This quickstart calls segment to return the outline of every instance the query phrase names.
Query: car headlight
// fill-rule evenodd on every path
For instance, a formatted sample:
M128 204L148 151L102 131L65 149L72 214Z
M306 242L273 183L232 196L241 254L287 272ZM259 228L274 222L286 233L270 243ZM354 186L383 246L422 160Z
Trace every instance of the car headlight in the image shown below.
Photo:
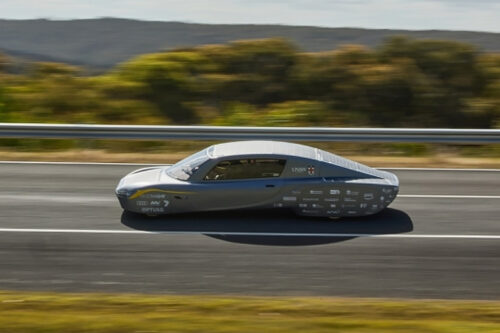
M127 197L131 195L134 191L133 190L125 189L117 189L116 192L117 195L123 196L127 196Z

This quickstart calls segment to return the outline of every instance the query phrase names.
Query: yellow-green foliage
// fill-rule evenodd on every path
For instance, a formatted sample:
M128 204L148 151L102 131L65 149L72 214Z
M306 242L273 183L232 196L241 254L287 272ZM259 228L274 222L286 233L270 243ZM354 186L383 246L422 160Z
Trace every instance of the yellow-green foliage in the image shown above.
M287 102L271 104L265 108L260 109L250 104L238 103L231 103L227 106L223 115L215 119L212 123L213 125L228 126L339 126L343 125L341 121L341 116L329 113L324 104L314 101L287 101Z
M358 333L399 332L426 332L495 333L500 331L500 302L407 300L271 297L174 296L87 294L8 292L0 292L0 332L186 332L354 332Z
M381 47L374 49L353 45L322 53L303 53L285 39L273 39L237 41L224 45L211 45L142 55L119 65L107 73L91 76L86 74L85 69L58 63L35 63L25 72L13 74L5 57L0 56L0 121L142 124L223 124L285 126L372 126L395 127L470 127L493 128L500 124L500 56L494 53L486 54L467 44L450 41L415 40L404 37L396 37L386 41Z

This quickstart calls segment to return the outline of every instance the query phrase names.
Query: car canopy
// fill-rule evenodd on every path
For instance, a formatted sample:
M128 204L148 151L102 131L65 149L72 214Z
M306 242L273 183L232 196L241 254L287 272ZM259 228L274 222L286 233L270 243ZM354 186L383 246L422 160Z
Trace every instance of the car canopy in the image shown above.
M389 174L386 172L372 168L362 164L319 149L299 144L277 141L242 141L238 142L233 142L214 145L207 149L209 158L218 158L243 155L273 155L290 156L314 160L324 164L326 168L330 167L335 168L337 172L341 169L345 170L347 175L355 175L363 177L387 178Z

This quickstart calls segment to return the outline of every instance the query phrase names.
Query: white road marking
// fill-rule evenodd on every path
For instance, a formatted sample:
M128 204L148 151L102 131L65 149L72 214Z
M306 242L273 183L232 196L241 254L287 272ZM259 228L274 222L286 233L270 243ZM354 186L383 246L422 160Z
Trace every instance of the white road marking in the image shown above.
M421 194L423 195L417 194L398 194L396 198L435 198L456 199L500 199L500 195L431 195Z
M477 168L423 168L415 167L417 168L403 167L386 167L382 168L377 168L375 169L384 170L405 171L460 171L481 172L500 172L500 169L488 168L483 169Z
M128 163L106 162L63 162L41 161L0 161L0 164L14 164L55 165L83 165L110 166L169 166L173 164L140 163ZM384 167L375 169L384 170L419 171L453 171L476 172L500 172L500 169L490 169L468 168L421 168L399 167Z
M500 235L457 234L455 235L446 234L442 235L438 234L378 234L356 233L290 233L268 232L237 232L215 231L152 231L130 230L96 229L48 229L26 228L0 228L0 232L23 233L59 233L82 234L128 234L151 235L159 235L163 234L172 235L219 235L232 236L264 236L287 237L355 237L378 238L404 238L427 239L473 239L500 240Z
M4 194L0 193L0 202L3 204L10 203L17 204L22 202L43 203L43 202L52 203L85 204L100 205L109 206L110 204L114 204L118 202L115 196L111 194L107 196L84 195L75 195L58 193L58 194L45 193L33 194ZM500 195L437 195L415 194L398 194L396 199L413 198L429 198L452 199L500 199Z
M54 202L67 203L80 204L84 203L95 204L104 203L117 202L117 199L111 195L109 196L96 196L92 195L84 196L79 196L64 194L59 194L55 195L49 193L45 194L39 193L41 194L30 194L26 195L22 194L0 194L0 199L3 203L12 202L14 203L22 201L35 202Z
M0 164L16 164L39 165L87 165L94 166L92 165L101 166L158 166L169 166L173 164L165 164L143 163L127 163L105 162L63 162L41 161L0 161Z

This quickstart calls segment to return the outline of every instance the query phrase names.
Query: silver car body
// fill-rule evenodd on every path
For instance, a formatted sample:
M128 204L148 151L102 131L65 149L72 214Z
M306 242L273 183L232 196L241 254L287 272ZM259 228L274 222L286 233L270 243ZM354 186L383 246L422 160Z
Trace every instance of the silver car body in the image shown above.
M240 141L213 145L171 166L162 166L139 169L123 177L115 191L123 210L150 215L203 211L258 208L290 208L300 215L336 217L351 216L363 216L377 213L389 205L395 198L399 189L399 180L394 174L372 168L319 149L303 145L274 141Z

